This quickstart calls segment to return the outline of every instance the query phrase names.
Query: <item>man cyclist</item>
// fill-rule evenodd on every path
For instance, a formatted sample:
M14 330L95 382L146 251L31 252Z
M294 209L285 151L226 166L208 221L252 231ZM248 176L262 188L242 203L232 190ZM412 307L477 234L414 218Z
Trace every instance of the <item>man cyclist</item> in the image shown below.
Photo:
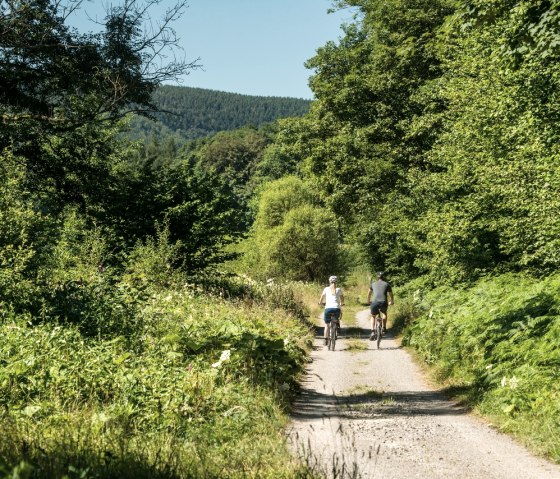
M383 330L383 334L386 332L387 318L387 313L388 305L394 305L394 298L391 286L385 279L385 275L384 272L377 272L377 281L372 281L369 288L367 302L370 303L370 318L372 331L369 339L373 341L375 328L375 319L376 315L381 314Z

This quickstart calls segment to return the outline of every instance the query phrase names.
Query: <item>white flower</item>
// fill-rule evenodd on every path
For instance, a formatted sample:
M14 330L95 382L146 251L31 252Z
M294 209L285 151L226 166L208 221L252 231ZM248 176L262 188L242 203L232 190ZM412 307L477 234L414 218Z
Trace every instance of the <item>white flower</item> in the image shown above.
M516 389L519 384L519 379L514 376L509 380L510 389L511 387L512 391L514 389Z
M221 366L223 362L229 360L231 355L231 351L229 350L226 350L222 351L220 358L218 362L212 364L213 369L214 368L217 368Z
M501 381L501 386L504 387L507 385L507 378L504 376Z

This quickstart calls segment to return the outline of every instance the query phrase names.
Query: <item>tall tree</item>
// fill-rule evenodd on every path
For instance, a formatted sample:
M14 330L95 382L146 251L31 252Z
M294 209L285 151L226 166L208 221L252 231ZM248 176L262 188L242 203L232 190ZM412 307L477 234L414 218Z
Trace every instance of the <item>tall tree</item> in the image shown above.
M445 49L441 50L445 74L427 89L447 105L443 121L444 127L437 143L426 158L432 167L409 182L412 200L417 206L413 220L403 227L405 234L417 242L417 264L440 281L460 281L499 269L528 270L538 274L554 271L560 263L558 240L560 202L558 128L560 109L558 64L560 59L560 35L558 2L510 1L497 2L467 1L449 23L442 39Z
M165 52L177 46L171 23L180 16L185 4L182 0L169 9L155 31L144 29L150 14L150 8L160 2L153 0L141 3L136 0L127 0L107 12L104 32L96 34L82 34L67 25L69 15L81 6L81 0L41 0L35 1L3 0L0 5L0 150L10 146L16 154L27 159L32 188L56 188L61 194L75 198L86 193L73 179L76 175L104 177L104 171L95 172L95 155L103 139L98 133L102 125L112 125L128 111L152 111L151 93L162 81L175 79L198 65L182 61L162 62Z
M424 167L424 153L429 150L437 136L439 115L445 106L433 97L418 95L422 86L442 74L437 51L437 30L453 10L453 2L446 0L350 0L338 2L339 7L355 7L357 11L354 22L344 27L345 36L337 43L328 41L306 65L315 71L309 83L317 98L308 116L288 122L278 138L285 152L301 161L304 175L311 179L326 205L344 222L346 234L355 231L371 262L380 270L390 260L386 245L398 242L396 232L390 237L384 223L391 221L391 212L386 211L387 197L401 185L410 168ZM416 121L423 114L424 123Z

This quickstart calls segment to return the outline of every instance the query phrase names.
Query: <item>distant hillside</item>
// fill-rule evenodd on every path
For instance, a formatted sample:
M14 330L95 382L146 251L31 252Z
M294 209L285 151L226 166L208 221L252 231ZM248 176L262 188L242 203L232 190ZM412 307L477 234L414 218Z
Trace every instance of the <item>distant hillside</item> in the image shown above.
M154 93L154 103L162 110L170 112L156 114L157 122L151 121L141 117L135 117L132 122L130 135L133 139L151 137L152 135L161 136L174 135L184 140L199 138L219 132L233 130L249 124L257 127L280 118L301 116L309 110L310 100L291 98L254 96L223 92L198 88L175 86L163 86Z

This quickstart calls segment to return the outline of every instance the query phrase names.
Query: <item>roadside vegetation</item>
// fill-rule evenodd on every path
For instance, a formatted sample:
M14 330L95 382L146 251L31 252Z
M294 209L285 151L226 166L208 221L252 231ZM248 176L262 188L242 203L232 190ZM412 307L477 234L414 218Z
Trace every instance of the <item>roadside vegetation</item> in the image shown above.
M405 330L403 342L417 350L424 361L433 368L436 379L467 404L492 420L502 430L515 435L538 453L560 462L560 444L558 431L560 412L560 351L558 347L560 336L560 279L557 275L541 280L517 274L506 274L495 278L487 279L459 288L440 287L428 292L418 288L405 302L410 301L409 310L415 313Z
M310 329L291 290L276 286L273 294L264 287L235 282L229 287L224 284L209 291L185 282L159 289L143 288L140 292L125 280L116 284L111 297L106 293L96 306L107 308L106 301L112 301L116 315L104 314L98 324L99 308L83 308L73 321L4 312L0 328L2 339L0 343L0 477L163 478L314 477L310 471L291 456L286 446L283 431L311 341Z
M88 321L97 311L84 311L84 319L73 324L65 324L59 321L35 321L27 316L5 315L1 326L0 367L1 428L4 434L0 443L0 477L210 477L310 477L302 466L289 458L282 432L287 420L286 416L309 345L309 329L290 289L276 287L274 295L259 286L233 281L207 291L189 284L180 283L161 289L145 288L140 300L125 281L117 285L120 305L129 311L107 331L101 326L90 332Z

